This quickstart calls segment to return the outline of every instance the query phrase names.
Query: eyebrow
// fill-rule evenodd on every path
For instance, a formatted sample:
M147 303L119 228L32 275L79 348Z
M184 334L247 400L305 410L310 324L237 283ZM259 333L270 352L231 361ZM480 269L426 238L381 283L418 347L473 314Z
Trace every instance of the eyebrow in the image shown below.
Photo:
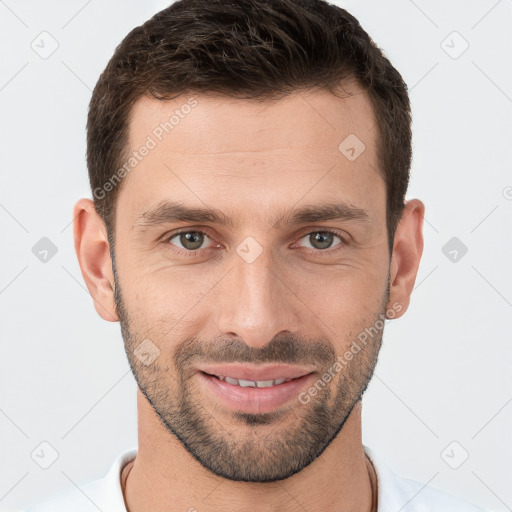
M132 228L142 228L175 222L198 223L211 223L224 225L234 228L239 224L241 218L231 218L221 211L214 208L191 207L177 201L162 201L152 208L140 214ZM273 217L272 228L277 229L284 223L288 225L296 225L304 223L333 220L342 221L351 221L367 224L371 222L372 216L365 210L343 202L338 202L329 204L305 205L290 212L280 213Z

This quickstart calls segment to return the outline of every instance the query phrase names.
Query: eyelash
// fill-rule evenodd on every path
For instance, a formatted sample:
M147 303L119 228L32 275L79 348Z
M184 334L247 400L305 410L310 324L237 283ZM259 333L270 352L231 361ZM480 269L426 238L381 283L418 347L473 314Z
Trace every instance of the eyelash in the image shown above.
M213 239L207 231L200 229L184 229L165 235L160 241L165 245L173 252L181 256L185 255L187 257L196 257L200 255L205 251L213 250L215 247L204 249L190 250L180 249L172 244L170 244L170 241L177 236L183 233L192 233L190 232L199 233L205 235L213 241ZM341 235L339 231L330 229L318 229L309 232L301 236L298 241L314 233L328 233L336 236L342 241L332 248L329 248L324 250L316 249L318 250L312 249L316 254L330 254L339 250L348 243L345 237Z

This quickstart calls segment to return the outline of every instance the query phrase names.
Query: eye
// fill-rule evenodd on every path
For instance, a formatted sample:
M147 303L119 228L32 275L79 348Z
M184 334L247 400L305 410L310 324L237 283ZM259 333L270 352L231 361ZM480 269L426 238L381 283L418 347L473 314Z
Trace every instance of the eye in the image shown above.
M188 251L195 251L201 248L205 240L209 238L207 234L201 231L190 230L188 231L183 231L176 233L171 236L166 238L166 243L171 243L181 249ZM180 245L172 243L173 239L177 239L177 241Z
M322 251L335 247L346 242L341 236L336 233L332 231L316 231L308 234L300 240L304 240L309 243L311 248ZM341 241L333 246L333 241L335 237Z
M172 250L178 253L193 256L215 247L215 243L203 248L203 246L207 240L213 241L204 231L198 230L181 230L165 237L162 241L165 245L170 245ZM306 246L318 252L327 252L336 251L338 247L347 244L346 240L342 236L336 232L328 230L321 230L311 232L299 239L306 241ZM340 241L334 244L336 238ZM305 246L299 243L295 245Z

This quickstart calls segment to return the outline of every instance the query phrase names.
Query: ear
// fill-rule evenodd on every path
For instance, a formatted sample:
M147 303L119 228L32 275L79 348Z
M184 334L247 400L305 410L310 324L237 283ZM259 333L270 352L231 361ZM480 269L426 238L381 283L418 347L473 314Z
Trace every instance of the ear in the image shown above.
M395 318L402 316L408 308L418 269L423 250L423 222L425 210L424 204L418 198L405 202L405 208L395 234L392 257L390 267L390 292L388 304L389 310L395 302L402 306L400 310L393 308L396 312Z
M93 299L95 308L98 314L105 320L113 322L118 321L114 298L114 282L107 230L104 222L95 210L93 202L89 199L80 199L76 204L73 211L74 223L74 240L75 250L84 280Z

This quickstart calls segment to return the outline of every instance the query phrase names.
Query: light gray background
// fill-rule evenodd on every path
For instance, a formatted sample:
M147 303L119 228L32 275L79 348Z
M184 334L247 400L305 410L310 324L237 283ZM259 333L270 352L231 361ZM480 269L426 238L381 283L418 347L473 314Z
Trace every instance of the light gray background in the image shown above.
M364 401L363 442L382 454L395 471L498 511L512 510L511 367L512 263L512 2L508 0L453 1L367 0L338 2L354 14L408 82L413 109L414 159L408 198L417 197L426 202L425 249L410 309L404 317L387 323L380 360ZM14 511L61 491L103 476L120 452L136 444L136 386L125 357L119 326L99 319L84 285L72 246L71 208L79 197L90 196L85 161L85 121L92 88L115 48L128 31L166 6L168 2L83 1L47 2L0 0L1 67L0 204L1 253L0 296L0 510ZM53 445L60 457L47 469L42 469L30 456L43 440ZM48 237L57 247L58 253L43 264L31 250L42 237ZM455 236L469 249L453 263L441 250ZM45 30L58 42L59 48L45 60L31 48L31 44L52 48ZM461 461L466 450L470 457L457 469L450 468Z

